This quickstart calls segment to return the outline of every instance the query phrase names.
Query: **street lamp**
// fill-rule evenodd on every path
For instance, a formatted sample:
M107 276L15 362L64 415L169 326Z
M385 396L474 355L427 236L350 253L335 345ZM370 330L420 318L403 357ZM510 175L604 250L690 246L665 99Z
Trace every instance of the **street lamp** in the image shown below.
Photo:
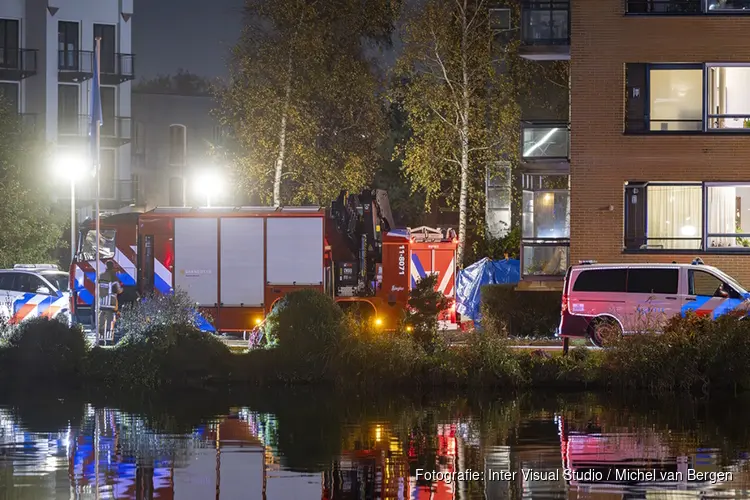
M214 198L222 192L224 188L224 183L220 174L214 170L209 172L204 172L196 177L196 182L195 189L199 196L206 196L206 206L211 207L211 199Z
M81 177L85 169L85 160L77 155L67 153L63 153L56 159L55 170L57 175L61 178L70 182L71 198L71 262L75 259L76 230L76 215L75 186L76 180Z

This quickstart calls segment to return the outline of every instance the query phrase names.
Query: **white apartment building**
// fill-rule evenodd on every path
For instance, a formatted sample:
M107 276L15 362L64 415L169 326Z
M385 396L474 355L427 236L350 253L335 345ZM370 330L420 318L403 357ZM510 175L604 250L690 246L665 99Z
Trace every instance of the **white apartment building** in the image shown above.
M101 93L103 120L101 131L101 188L102 210L117 210L131 204L133 199L133 185L131 171L131 83L135 76L135 60L131 48L131 29L134 0L0 0L0 91L16 108L28 133L35 133L63 153L79 155L85 162L89 141L90 92L93 74L95 38L101 37ZM81 215L87 215L93 193L90 176L85 176L79 189ZM64 197L67 191L62 189L59 196Z

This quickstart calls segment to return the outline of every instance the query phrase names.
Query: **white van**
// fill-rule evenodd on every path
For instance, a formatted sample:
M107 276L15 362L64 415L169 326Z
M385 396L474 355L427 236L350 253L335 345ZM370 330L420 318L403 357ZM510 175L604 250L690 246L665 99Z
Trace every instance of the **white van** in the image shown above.
M679 314L684 315L689 311L715 318L726 313L744 317L750 308L750 294L732 278L715 267L705 265L699 258L691 264L599 264L591 262L569 267L563 289L561 319L559 334L563 337L588 337L596 346L602 346L603 333L625 334L659 330L669 318Z

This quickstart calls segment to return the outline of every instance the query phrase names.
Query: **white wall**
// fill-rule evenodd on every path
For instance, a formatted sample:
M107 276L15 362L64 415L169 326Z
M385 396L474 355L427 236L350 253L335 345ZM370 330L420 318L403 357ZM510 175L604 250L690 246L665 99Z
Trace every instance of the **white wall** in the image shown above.
M58 85L58 21L70 21L79 23L79 50L90 51L94 50L93 29L94 24L115 24L117 41L116 52L126 54L132 53L131 18L126 22L120 13L133 14L133 0L0 0L0 18L21 19L21 48L37 50L37 74L23 80L20 85L21 113L37 114L37 127L42 130L44 138L51 143L57 143ZM126 82L117 86L116 92L117 100L115 115L119 117L131 117L131 82ZM120 147L116 156L116 179L131 180L130 144ZM89 115L91 80L79 84L79 115ZM59 9L53 16L48 10L47 6ZM66 197L66 193L61 193L62 198Z

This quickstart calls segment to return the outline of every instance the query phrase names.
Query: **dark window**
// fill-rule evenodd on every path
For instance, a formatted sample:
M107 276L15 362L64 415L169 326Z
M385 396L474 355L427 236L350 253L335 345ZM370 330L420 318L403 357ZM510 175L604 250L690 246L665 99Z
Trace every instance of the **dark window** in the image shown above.
M115 137L117 128L115 123L116 109L116 92L114 87L100 87L101 91L100 93L101 97L102 114L101 135L107 137Z
M0 68L15 69L19 68L19 22L16 20L0 19Z
M179 177L171 177L169 183L169 202L170 206L180 207L185 205L184 186L183 179Z
M13 113L18 113L19 109L19 85L15 83L5 82L0 82L0 99L5 106Z
M58 61L59 69L63 70L74 71L79 69L79 25L75 22L70 22L60 21L58 24L58 41L59 59Z
M0 273L0 291L14 291L14 277L15 273ZM2 297L0 297L0 300L2 300Z
M76 135L84 131L79 130L79 95L80 91L78 85L68 85L60 84L58 87L58 121L59 133L71 135Z
M96 43L96 38L101 38L100 53L100 69L101 73L110 74L114 74L116 69L115 65L116 55L116 48L115 25L94 24L94 48Z
M626 281L627 269L592 269L582 271L578 276L574 284L573 291L582 292L625 292L626 288Z
M700 14L702 10L702 0L627 0L627 12L635 14L676 15Z
M60 291L65 292L69 291L69 279L68 274L61 272L49 272L47 273L41 273L44 278L46 279L55 287Z
M102 149L100 153L100 160L101 164L100 169L101 174L100 183L100 193L102 198L109 199L115 199L115 178L116 168L115 149Z
M36 276L31 274L22 273L18 274L14 284L15 290L24 293L37 293L37 291L40 287L44 287L49 288L43 281Z
M638 268L628 270L627 287L627 293L662 294L678 294L679 269L665 269L651 268L642 269Z
M173 166L185 166L186 146L186 127L182 125L170 125L170 151L169 164Z

